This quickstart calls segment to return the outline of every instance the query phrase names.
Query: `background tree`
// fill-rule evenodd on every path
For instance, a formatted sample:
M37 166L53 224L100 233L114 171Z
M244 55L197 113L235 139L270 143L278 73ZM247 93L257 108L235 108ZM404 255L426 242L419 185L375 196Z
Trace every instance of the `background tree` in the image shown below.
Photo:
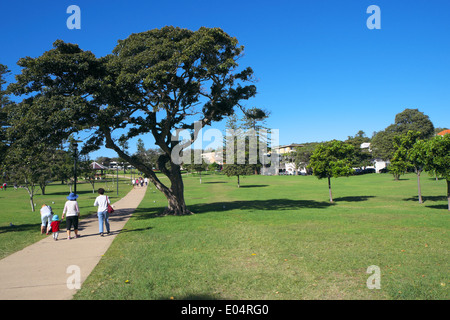
M306 173L308 174L312 174L312 169L309 167L311 155L313 154L315 149L319 144L318 142L314 142L310 143L306 143L302 144L302 147L297 147L295 148L295 152L292 154L293 160L297 169L301 168L305 168Z
M200 185L202 182L202 178L201 176L202 172L207 170L208 165L205 161L203 157L200 159L202 163L196 163L199 161L194 161L195 155L195 153L192 149L191 154L191 159L189 162L185 163L182 164L182 167L191 173L196 172L200 175Z
M231 130L226 136L224 141L225 149L223 155L225 161L223 165L222 172L229 177L233 176L237 177L237 185L240 189L240 177L253 174L257 169L258 165L256 159L254 163L250 163L249 137L245 133L245 129L239 125L236 115L229 117L227 121L226 128ZM231 151L233 149L233 157L227 155L227 153ZM227 159L231 157L231 162ZM243 150L239 149L243 147Z
M355 136L349 136L345 142L354 146L355 152L353 159L353 167L357 167L362 169L363 167L372 166L372 154L366 149L361 148L362 143L367 143L371 141L371 139L367 137L364 131L360 130Z
M10 91L17 95L34 95L31 104L36 107L23 113L22 118L27 124L27 129L39 127L39 134L35 139L49 143L57 143L75 132L90 130L92 136L83 146L83 154L98 149L103 145L113 150L123 159L148 176L150 180L167 198L168 206L164 213L177 215L190 214L184 199L184 187L179 164L172 158L172 154L189 147L196 139L201 128L234 113L236 107L246 110L241 102L252 98L256 93L256 86L245 84L254 80L252 68L237 69L237 61L243 52L243 47L238 45L238 41L219 28L201 28L195 31L173 27L166 27L130 35L126 40L121 40L110 55L97 59L91 52L81 50L77 45L56 41L53 49L36 58L29 57L19 60L18 64L22 69L22 73L16 77L17 82L9 86ZM158 157L159 170L170 179L167 185L160 180L151 167L123 150L117 142L148 133L152 134L156 145L164 152ZM185 141L172 140L172 133L179 129L191 130L191 139ZM39 121L30 121L36 117Z
M355 150L354 146L340 141L334 140L320 144L316 147L314 152L311 156L309 167L313 170L313 174L319 179L327 178L329 191L330 202L333 203L333 200L331 186L331 178L336 178L344 176L348 176L354 173L354 171L351 166L352 160Z
M5 158L6 166L8 169L8 175L12 181L16 182L24 188L28 193L32 212L35 212L34 197L35 196L37 187L45 181L51 179L51 170L49 170L48 161L49 154L47 153L48 149L46 146L40 145L35 145L32 147L26 147L15 144L13 147L9 148ZM45 192L45 185L42 191Z
M142 139L138 139L137 146L137 150L136 152L133 156L138 158L141 162L152 168L157 168L158 159L162 152L160 149L146 149L144 143Z
M391 160L395 150L394 141L394 137L400 135L407 134L408 131L420 132L419 139L428 139L434 135L434 126L427 115L417 109L406 109L395 116L395 123L389 126L384 131L376 132L372 138L371 146L374 157L383 159L384 160Z
M219 170L220 166L218 163L214 162L212 164L211 162L208 166L208 171L214 172L215 174L215 171Z
M8 127L7 118L7 106L11 103L8 96L4 89L4 85L6 84L5 76L10 72L7 67L7 66L0 64L0 173L2 173L1 167L3 163L4 157L5 156L8 144L6 136L6 128Z

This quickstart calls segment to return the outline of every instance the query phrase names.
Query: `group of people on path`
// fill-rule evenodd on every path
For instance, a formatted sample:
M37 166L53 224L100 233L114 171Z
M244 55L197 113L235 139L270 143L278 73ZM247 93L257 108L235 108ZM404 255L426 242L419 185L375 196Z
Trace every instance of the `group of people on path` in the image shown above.
M138 187L140 186L143 187L145 183L145 186L149 185L148 184L148 179L146 176L145 178L139 177L140 178L132 179L132 181L133 187L137 186Z
M80 237L78 230L78 225L80 216L80 212L77 200L78 195L70 192L64 207L61 219L56 214L54 215L51 207L45 204L43 204L40 211L41 217L41 234L50 234L52 231L53 239L56 241L59 235L61 221L66 217L67 239L72 239L71 234L72 227L76 238ZM105 195L105 190L99 187L98 192L99 196L95 199L94 206L98 207L97 212L99 227L99 232L100 236L104 236L104 225L106 228L106 233L109 234L110 230L108 206L110 203L109 197Z

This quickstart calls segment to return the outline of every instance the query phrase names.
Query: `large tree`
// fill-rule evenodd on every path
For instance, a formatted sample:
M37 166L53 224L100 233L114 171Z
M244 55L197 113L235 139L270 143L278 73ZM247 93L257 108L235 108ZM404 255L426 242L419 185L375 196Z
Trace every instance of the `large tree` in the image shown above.
M409 131L421 132L420 133L419 139L428 139L434 135L434 126L429 117L417 109L406 109L396 115L394 124L389 125L385 130L374 133L372 140L371 146L374 156L386 160L391 160L396 149L394 145L394 137L405 134Z
M24 120L40 119L26 123L26 133L28 129L40 127L34 137L47 143L58 142L72 133L89 129L92 137L83 145L83 153L98 149L104 143L106 147L115 150L120 157L144 173L150 180L167 198L168 204L165 214L181 215L190 213L184 201L184 187L179 164L173 153L188 147L195 141L201 128L232 114L237 106L245 111L242 102L256 95L256 87L248 82L253 80L251 67L239 69L237 61L243 52L243 46L238 45L238 41L219 28L201 28L195 31L173 27L166 27L130 35L126 40L120 40L111 54L97 59L92 52L81 50L78 45L55 41L53 49L36 58L27 57L17 62L23 69L15 84L10 85L10 90L17 95L32 95L32 109L22 114ZM152 135L156 144L163 152L158 158L159 168L169 179L168 185L162 182L149 165L132 156L120 147L119 142L148 133ZM172 138L172 133L179 129L188 129L192 138L181 142Z

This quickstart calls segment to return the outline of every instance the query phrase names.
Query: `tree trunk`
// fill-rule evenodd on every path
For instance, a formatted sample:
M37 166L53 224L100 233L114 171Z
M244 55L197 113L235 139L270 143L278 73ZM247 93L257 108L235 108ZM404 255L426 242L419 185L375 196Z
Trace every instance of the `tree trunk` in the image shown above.
M421 170L417 170L418 190L418 195L419 203L422 204L423 202L422 198L421 189L420 178Z
M46 185L44 184L40 184L41 191L42 195L45 195L45 191Z
M333 203L332 193L331 186L331 180L329 176L328 179L328 184L329 192L330 202Z
M240 188L240 177L238 174L237 176L238 188Z
M136 158L132 157L125 153L116 145L112 139L108 128L103 128L105 135L106 143L106 147L115 150L120 157L128 162L138 170L146 175L159 191L161 191L165 196L168 202L168 207L164 210L163 215L186 215L193 214L186 207L184 196L184 186L181 174L180 166L175 164L171 161L170 152L160 156L157 162L160 171L168 177L171 183L171 187L169 188L160 181L151 167L143 163ZM170 170L165 166L168 161L170 164ZM160 142L159 146L164 150L162 147L162 142Z
M33 196L30 195L30 202L32 210L32 212L35 212L35 208L34 203Z
M186 215L193 214L187 208L184 197L184 186L180 170L178 166L178 169L172 170L172 174L169 178L171 182L171 186L172 187L168 188L159 183L155 184L155 185L166 197L168 201L168 206L165 210L163 214L166 215Z

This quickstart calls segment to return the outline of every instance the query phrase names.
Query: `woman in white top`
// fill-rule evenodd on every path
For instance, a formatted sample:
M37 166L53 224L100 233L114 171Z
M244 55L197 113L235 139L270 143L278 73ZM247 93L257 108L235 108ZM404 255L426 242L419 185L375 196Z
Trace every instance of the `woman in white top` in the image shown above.
M76 239L77 238L81 236L78 233L78 225L80 214L78 204L76 200L79 196L73 193L70 193L65 204L62 215L62 219L64 219L65 214L66 215L66 219L67 235L69 240L72 239L71 236L71 230L72 226L73 226Z
M106 228L107 234L111 233L110 232L109 216L108 209L108 204L110 204L109 197L105 196L104 194L105 190L103 188L99 188L98 190L99 196L95 199L94 206L98 206L98 210L97 210L99 225L99 230L100 236L104 236L104 230L103 228L105 224Z

